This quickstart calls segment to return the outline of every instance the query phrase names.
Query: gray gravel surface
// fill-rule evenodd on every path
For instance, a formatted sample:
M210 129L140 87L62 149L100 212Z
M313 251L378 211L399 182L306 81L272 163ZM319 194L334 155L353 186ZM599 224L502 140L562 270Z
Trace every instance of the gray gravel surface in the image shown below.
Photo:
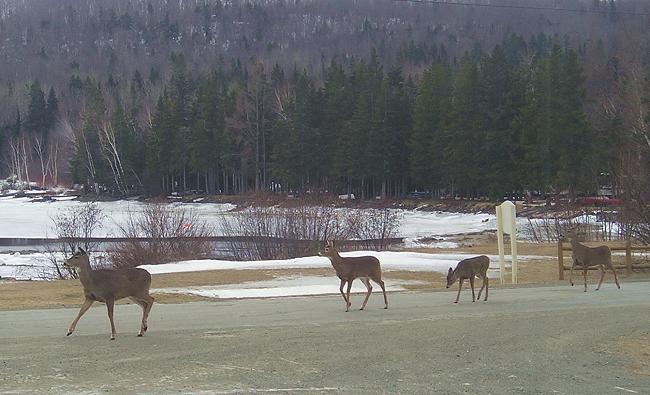
M633 373L630 358L617 351L614 345L624 336L634 339L650 331L650 282L622 283L622 291L607 283L601 291L583 293L580 287L526 287L491 290L489 301L472 303L470 294L464 292L458 305L452 303L456 291L389 293L390 310L383 310L381 294L373 294L367 310L346 312L340 296L227 301L154 306L145 338L136 338L140 307L124 304L116 307L117 340L109 341L109 326L104 305L95 305L80 322L74 335L65 337L67 327L78 311L74 309L0 312L0 394L27 393L179 393L232 394L247 393L454 394L650 394L650 377ZM363 297L355 294L352 305L359 307Z

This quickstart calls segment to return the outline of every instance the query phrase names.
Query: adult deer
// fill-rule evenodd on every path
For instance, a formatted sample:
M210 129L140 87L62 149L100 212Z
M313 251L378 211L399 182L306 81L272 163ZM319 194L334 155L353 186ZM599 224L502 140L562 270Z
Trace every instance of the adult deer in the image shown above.
M95 301L106 303L111 327L111 340L115 340L116 332L113 317L114 305L115 301L127 297L142 307L143 311L141 326L138 336L143 336L147 329L147 320L155 299L148 294L151 282L151 275L145 269L133 268L110 270L93 270L90 265L88 254L80 247L63 265L75 268L78 274L84 290L85 300L77 316L71 324L68 331L67 336L73 333L79 320Z
M578 241L576 233L572 230L568 235L560 237L561 241L570 241L572 250L572 264L569 277L570 284L574 287L573 276L573 271L576 266L582 267L584 279L584 292L587 292L587 274L589 267L599 266L601 272L601 276L596 291L600 290L605 274L605 267L611 269L614 275L616 285L620 290L616 272L613 266L611 256L611 251L609 247L604 245L595 247L590 247L583 244Z
M367 293L360 310L364 310L372 291L371 280L378 284L382 289L385 303L385 309L387 309L388 305L384 281L382 279L382 274L379 260L375 256L344 257L340 256L332 241L327 241L323 253L319 253L320 256L328 257L340 280L340 292L346 304L346 312L349 311L349 307L351 306L350 293L353 281L358 278L363 282L367 289ZM347 282L347 296L342 289Z
M447 279L447 289L459 279L459 287L457 297L454 303L458 303L461 291L463 280L469 279L472 291L472 301L475 302L474 280L476 276L483 280L481 288L478 295L478 299L480 300L481 294L485 287L485 302L488 298L488 282L487 272L490 262L488 257L484 255L474 257L461 260L457 265L455 269L449 268Z

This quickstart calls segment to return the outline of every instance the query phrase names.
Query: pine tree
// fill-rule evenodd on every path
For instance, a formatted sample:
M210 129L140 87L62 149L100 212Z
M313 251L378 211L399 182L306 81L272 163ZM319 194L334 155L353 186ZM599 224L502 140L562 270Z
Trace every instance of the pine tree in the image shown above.
M27 117L25 121L25 128L30 132L41 136L45 136L49 130L50 122L50 116L48 112L47 104L45 98L44 93L39 82L35 81L28 85L29 104L28 107Z
M415 185L421 188L441 188L445 175L446 166L444 152L447 137L446 133L447 117L451 104L452 82L451 74L448 64L441 62L437 62L424 72L422 85L415 102L413 113L413 129L409 143L410 153L411 178Z

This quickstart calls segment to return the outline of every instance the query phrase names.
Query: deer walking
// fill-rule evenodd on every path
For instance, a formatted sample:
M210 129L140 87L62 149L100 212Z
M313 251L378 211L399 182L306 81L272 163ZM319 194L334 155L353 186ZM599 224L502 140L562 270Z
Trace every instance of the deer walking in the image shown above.
M145 269L133 268L110 270L93 270L90 265L88 254L80 247L63 265L75 268L84 289L85 301L78 314L69 327L67 337L73 333L79 320L95 301L106 303L111 327L111 340L115 340L116 332L113 317L114 305L115 301L127 297L142 307L143 311L141 326L138 336L143 336L147 329L147 320L155 299L148 294L151 282L151 275Z
M384 281L382 279L382 274L379 260L373 256L347 257L342 257L335 248L332 241L327 241L325 248L323 253L319 253L320 256L324 256L329 258L340 280L340 292L346 304L346 312L348 312L351 305L350 297L350 293L353 281L358 278L363 282L367 289L367 293L360 310L364 310L373 289L370 280L378 284L382 288L385 305L386 310L388 305ZM347 282L347 295L342 291Z
M475 302L474 280L476 276L483 280L481 289L479 291L478 298L480 301L481 293L485 287L485 302L488 298L488 282L487 272L490 262L488 257L484 255L474 257L461 260L457 265L455 269L449 268L447 279L447 289L459 279L459 287L457 297L454 303L458 303L463 282L465 279L469 279L472 291L472 301Z
M611 251L609 247L604 245L595 247L589 247L579 242L575 233L571 233L567 236L562 236L561 241L570 241L572 250L572 264L569 277L570 284L574 287L573 276L573 271L576 266L582 267L584 279L584 292L587 292L587 275L589 267L599 266L601 272L601 276L596 291L600 290L605 274L605 267L611 269L614 275L616 285L620 290L620 286L618 281L616 272L613 266L611 258Z

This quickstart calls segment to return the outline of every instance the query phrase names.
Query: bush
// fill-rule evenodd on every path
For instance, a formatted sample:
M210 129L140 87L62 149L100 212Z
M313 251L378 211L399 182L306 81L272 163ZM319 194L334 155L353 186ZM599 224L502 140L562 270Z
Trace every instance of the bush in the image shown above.
M395 236L399 226L400 217L396 211L387 209L338 209L326 206L300 205L295 207L287 208L256 206L222 217L219 226L220 233L233 239L228 244L229 253L236 259L243 260L274 259L284 259L317 254L323 240L344 240L355 239L362 242L356 244L364 248L383 249L387 247L386 240Z
M89 252L94 251L96 247L96 243L92 240L98 230L102 229L105 216L101 208L95 202L86 202L84 203L76 204L60 211L51 218L53 225L53 231L60 242L55 244L46 244L46 249L50 268L54 276L62 279L71 277L76 278L76 272L72 269L65 267L59 258L67 259L74 251L80 247Z
M127 222L119 225L121 236L124 240L108 250L108 257L114 267L133 267L144 264L158 264L191 259L199 259L207 257L210 253L210 247L208 238L213 234L205 221L201 220L195 212L184 208L162 203L152 203L146 205L141 213L129 212Z

